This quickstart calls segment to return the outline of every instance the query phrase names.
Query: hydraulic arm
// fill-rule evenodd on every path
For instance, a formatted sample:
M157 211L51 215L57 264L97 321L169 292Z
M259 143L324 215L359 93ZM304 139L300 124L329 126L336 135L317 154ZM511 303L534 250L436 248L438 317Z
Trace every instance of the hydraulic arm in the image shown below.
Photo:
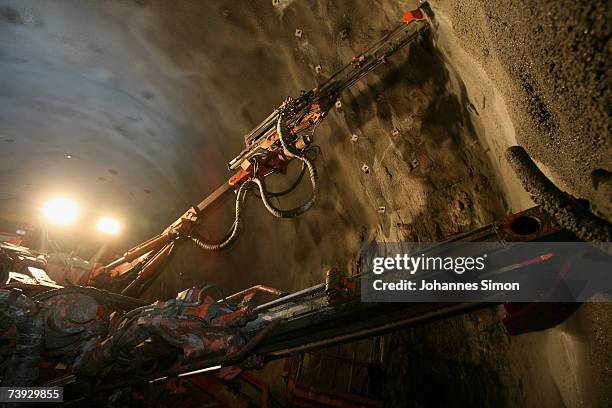
M359 284L361 276L345 276L332 268L323 283L288 294L261 284L226 297L217 285L186 289L173 299L147 304L143 301L91 287L43 288L40 284L24 293L9 285L0 287L0 313L3 317L5 347L0 349L1 354L9 357L0 362L0 373L6 381L18 381L19 385L40 383L42 378L45 386L65 386L66 396L94 398L112 390L158 383L210 372L221 378L232 378L244 370L262 366L268 361L301 352L378 335L411 325L437 320L486 306L483 302L412 303L362 302ZM577 240L573 234L555 225L551 216L536 207L450 239L445 242L492 242L498 248L489 255L514 253L519 259L532 257L513 246L512 242ZM551 327L563 321L577 305L541 304L511 304L509 316L504 322L512 334ZM541 257L540 261L556 266L572 262L573 254L558 253L553 258ZM32 369L22 378L24 363L48 369L40 377ZM274 299L263 303L254 296L263 292ZM534 263L522 262L520 267L529 270ZM9 247L8 256L17 252Z
M229 169L234 172L230 178L198 204L189 209L176 221L157 236L127 251L123 256L109 264L95 269L89 279L89 283L120 290L125 294L137 296L145 289L159 268L173 251L178 239L189 239L203 249L213 251L222 250L235 241L242 227L242 208L249 192L254 190L270 214L280 218L291 218L302 214L314 205L318 194L318 176L314 161L318 150L312 145L314 128L321 122L335 105L342 92L382 64L396 52L412 42L429 28L427 14L429 5L425 4L418 9L404 14L402 24L394 29L363 53L355 57L345 66L320 85L296 98L288 98L264 120L245 136L245 149L228 163ZM227 235L220 242L207 242L198 232L198 226L202 221L204 212L235 192L235 219ZM312 189L311 197L304 203L293 209L279 209L272 203L271 198L285 195L291 192L307 173ZM267 191L264 179L273 174L286 174L288 163L298 159L302 165L300 174L290 189L278 192Z

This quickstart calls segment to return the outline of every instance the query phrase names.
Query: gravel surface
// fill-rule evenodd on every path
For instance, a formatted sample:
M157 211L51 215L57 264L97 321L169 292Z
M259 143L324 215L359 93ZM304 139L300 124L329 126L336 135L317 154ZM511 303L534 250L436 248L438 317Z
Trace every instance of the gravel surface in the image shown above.
M502 92L516 131L517 141L524 146L533 157L544 164L570 192L591 200L594 194L590 178L591 172L600 168L611 170L612 164L610 107L612 94L611 77L612 66L609 23L612 19L611 3L606 1L560 1L556 0L528 1L434 1L443 12L448 12L459 41L484 68Z

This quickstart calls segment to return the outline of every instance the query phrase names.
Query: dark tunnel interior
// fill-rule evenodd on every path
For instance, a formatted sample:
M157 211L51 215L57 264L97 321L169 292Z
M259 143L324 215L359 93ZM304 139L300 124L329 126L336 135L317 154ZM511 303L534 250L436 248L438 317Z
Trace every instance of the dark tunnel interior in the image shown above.
M431 407L452 406L602 407L612 405L611 280L597 269L610 267L612 203L610 96L610 3L602 1L362 0L46 0L0 0L0 386L0 404L9 403L9 387L62 389L65 406L312 407ZM555 286L535 301L506 294L490 299L368 300L367 255L374 244L391 254L398 243L411 243L426 249L463 244L514 257L486 277L495 280L502 271L543 266L555 270ZM573 290L577 275L582 289L594 287L593 296ZM599 281L574 273L588 269ZM572 292L573 302L555 295Z

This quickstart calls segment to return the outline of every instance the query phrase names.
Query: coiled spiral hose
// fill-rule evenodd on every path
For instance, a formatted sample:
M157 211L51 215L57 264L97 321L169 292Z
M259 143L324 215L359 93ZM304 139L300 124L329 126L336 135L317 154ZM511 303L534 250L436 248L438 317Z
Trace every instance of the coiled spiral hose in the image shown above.
M293 218L302 214L312 207L315 203L318 197L319 187L318 173L314 165L313 161L306 157L305 152L301 151L290 144L287 140L286 116L288 112L288 108L281 108L278 115L277 130L281 144L286 155L302 161L303 165L308 171L312 189L312 193L310 199L305 203L295 208L286 210L275 207L270 200L271 194L266 191L263 181L255 176L252 180L258 187L261 195L262 202L269 213L278 218Z
M242 228L242 212L244 203L250 187L255 184L259 190L261 200L267 211L275 217L280 218L293 218L302 214L311 208L317 200L319 191L319 182L318 175L313 159L308 158L305 151L301 151L289 143L287 139L286 121L289 110L285 105L279 112L277 127L280 142L283 148L284 152L288 157L295 158L302 161L302 169L298 178L289 189L279 192L268 192L262 180L255 176L243 183L240 187L237 193L235 209L235 220L229 232L221 242L217 243L212 243L206 242L200 234L194 230L189 237L194 243L204 250L213 251L219 251L225 249L236 240ZM270 198L281 196L287 194L297 187L306 170L308 170L310 180L312 188L312 192L311 196L307 202L297 207L290 209L279 209L271 203Z
M228 234L220 243L210 243L205 241L201 235L194 231L189 238L202 249L210 251L216 251L223 250L234 242L237 238L242 228L242 208L247 196L248 190L251 182L247 181L241 185L237 193L235 208L235 220Z

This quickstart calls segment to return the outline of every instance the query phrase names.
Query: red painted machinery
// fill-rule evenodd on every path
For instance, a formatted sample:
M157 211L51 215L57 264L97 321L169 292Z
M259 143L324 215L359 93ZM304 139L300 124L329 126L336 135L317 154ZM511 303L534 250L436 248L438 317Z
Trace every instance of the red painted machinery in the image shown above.
M186 211L183 215L160 234L131 249L118 259L105 266L98 267L93 270L88 283L100 287L104 287L128 295L139 296L158 272L159 268L173 251L179 240L189 239L203 249L215 251L224 249L235 241L242 227L242 209L250 190L254 192L271 215L280 218L292 218L304 213L314 205L318 194L318 176L314 162L318 152L317 147L312 145L315 127L323 120L334 106L340 106L338 99L341 93L382 64L397 51L413 42L429 29L428 17L429 7L425 2L419 9L405 13L400 25L363 53L355 57L344 67L320 85L294 99L289 97L263 121L245 136L245 149L227 164L234 174L222 185L198 204ZM235 192L235 219L228 233L219 243L208 243L198 232L198 226L203 220L204 212ZM307 172L312 188L312 195L308 201L294 209L279 209L272 203L271 198L289 194L301 181ZM267 190L264 179L273 174L285 174L289 163L296 159L302 163L301 172L291 187L285 191L273 192Z

